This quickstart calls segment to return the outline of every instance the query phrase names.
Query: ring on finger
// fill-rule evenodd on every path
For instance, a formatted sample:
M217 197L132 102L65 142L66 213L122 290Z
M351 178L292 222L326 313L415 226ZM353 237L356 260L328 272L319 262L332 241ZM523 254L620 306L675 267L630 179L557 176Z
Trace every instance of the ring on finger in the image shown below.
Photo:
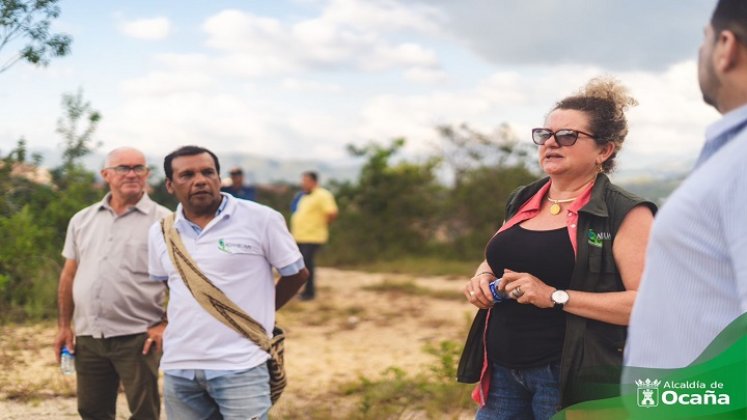
M469 293L470 296L475 296L475 292L472 290L470 290Z

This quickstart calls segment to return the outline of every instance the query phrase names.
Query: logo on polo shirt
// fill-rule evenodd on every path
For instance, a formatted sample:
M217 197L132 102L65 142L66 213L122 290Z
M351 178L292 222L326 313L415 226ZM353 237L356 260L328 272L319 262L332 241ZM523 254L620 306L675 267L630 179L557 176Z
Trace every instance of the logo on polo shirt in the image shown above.
M611 234L608 232L604 232L596 233L592 228L587 231L588 244L599 248L603 248L603 241L606 240L608 241L611 240Z
M218 249L223 252L230 253L240 253L249 251L252 247L250 246L252 245L235 242L229 242L223 239L218 239Z

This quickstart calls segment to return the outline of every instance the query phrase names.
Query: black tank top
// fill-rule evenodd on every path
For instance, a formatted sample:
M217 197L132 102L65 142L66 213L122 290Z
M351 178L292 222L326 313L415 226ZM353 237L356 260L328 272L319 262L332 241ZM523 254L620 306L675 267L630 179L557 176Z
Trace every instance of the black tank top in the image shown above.
M560 359L565 331L565 312L560 310L539 308L531 304L521 304L511 299L496 304L493 308L488 327L487 336L488 359L492 362L508 368L526 368L540 366ZM486 249L486 259L494 273L500 277L505 268L518 272L525 272L533 275L548 285L563 290L568 287L575 263L575 257L567 228L562 228L544 231L534 231L526 229L518 224L492 237Z

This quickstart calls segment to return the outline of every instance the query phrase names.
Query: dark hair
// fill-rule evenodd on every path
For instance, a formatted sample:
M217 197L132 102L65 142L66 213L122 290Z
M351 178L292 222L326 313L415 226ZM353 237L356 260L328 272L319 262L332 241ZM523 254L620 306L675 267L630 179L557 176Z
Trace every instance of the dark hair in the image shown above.
M744 0L720 0L717 5L711 18L711 25L716 35L715 38L717 41L719 32L726 30L733 32L741 43L747 45L747 2Z
M173 171L172 162L174 158L185 156L193 156L205 153L208 153L213 159L215 166L216 172L220 174L220 165L217 156L209 150L198 146L183 146L168 154L164 159L164 172L167 179L172 180Z
M314 182L318 182L318 176L317 172L313 171L306 171L302 173L302 175L308 177L314 181Z
M628 132L627 122L625 112L629 106L637 105L637 101L628 94L627 89L612 78L593 78L578 94L561 99L552 110L560 109L581 111L589 117L589 129L594 136L597 143L601 145L611 142L615 145L615 149L608 159L602 164L602 172L609 173L614 169L616 157Z
M241 168L235 167L237 168L234 168L229 171L229 175L243 175L243 171Z

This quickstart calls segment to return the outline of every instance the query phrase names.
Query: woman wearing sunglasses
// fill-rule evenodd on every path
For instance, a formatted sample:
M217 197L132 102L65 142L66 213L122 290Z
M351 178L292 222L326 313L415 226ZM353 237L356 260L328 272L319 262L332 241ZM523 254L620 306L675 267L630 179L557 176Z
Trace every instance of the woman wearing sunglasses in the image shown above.
M472 396L481 406L477 413L477 419L548 419L561 408L583 401L617 394L628 321L642 272L644 257L655 205L612 184L606 175L614 168L615 159L628 132L625 110L636 103L623 87L611 79L592 79L579 93L559 101L546 118L544 126L532 130L532 139L537 145L540 166L547 176L512 193L506 206L506 222L487 244L485 258L463 290L468 301L480 309L471 328L459 368L459 381L471 383L479 382Z

